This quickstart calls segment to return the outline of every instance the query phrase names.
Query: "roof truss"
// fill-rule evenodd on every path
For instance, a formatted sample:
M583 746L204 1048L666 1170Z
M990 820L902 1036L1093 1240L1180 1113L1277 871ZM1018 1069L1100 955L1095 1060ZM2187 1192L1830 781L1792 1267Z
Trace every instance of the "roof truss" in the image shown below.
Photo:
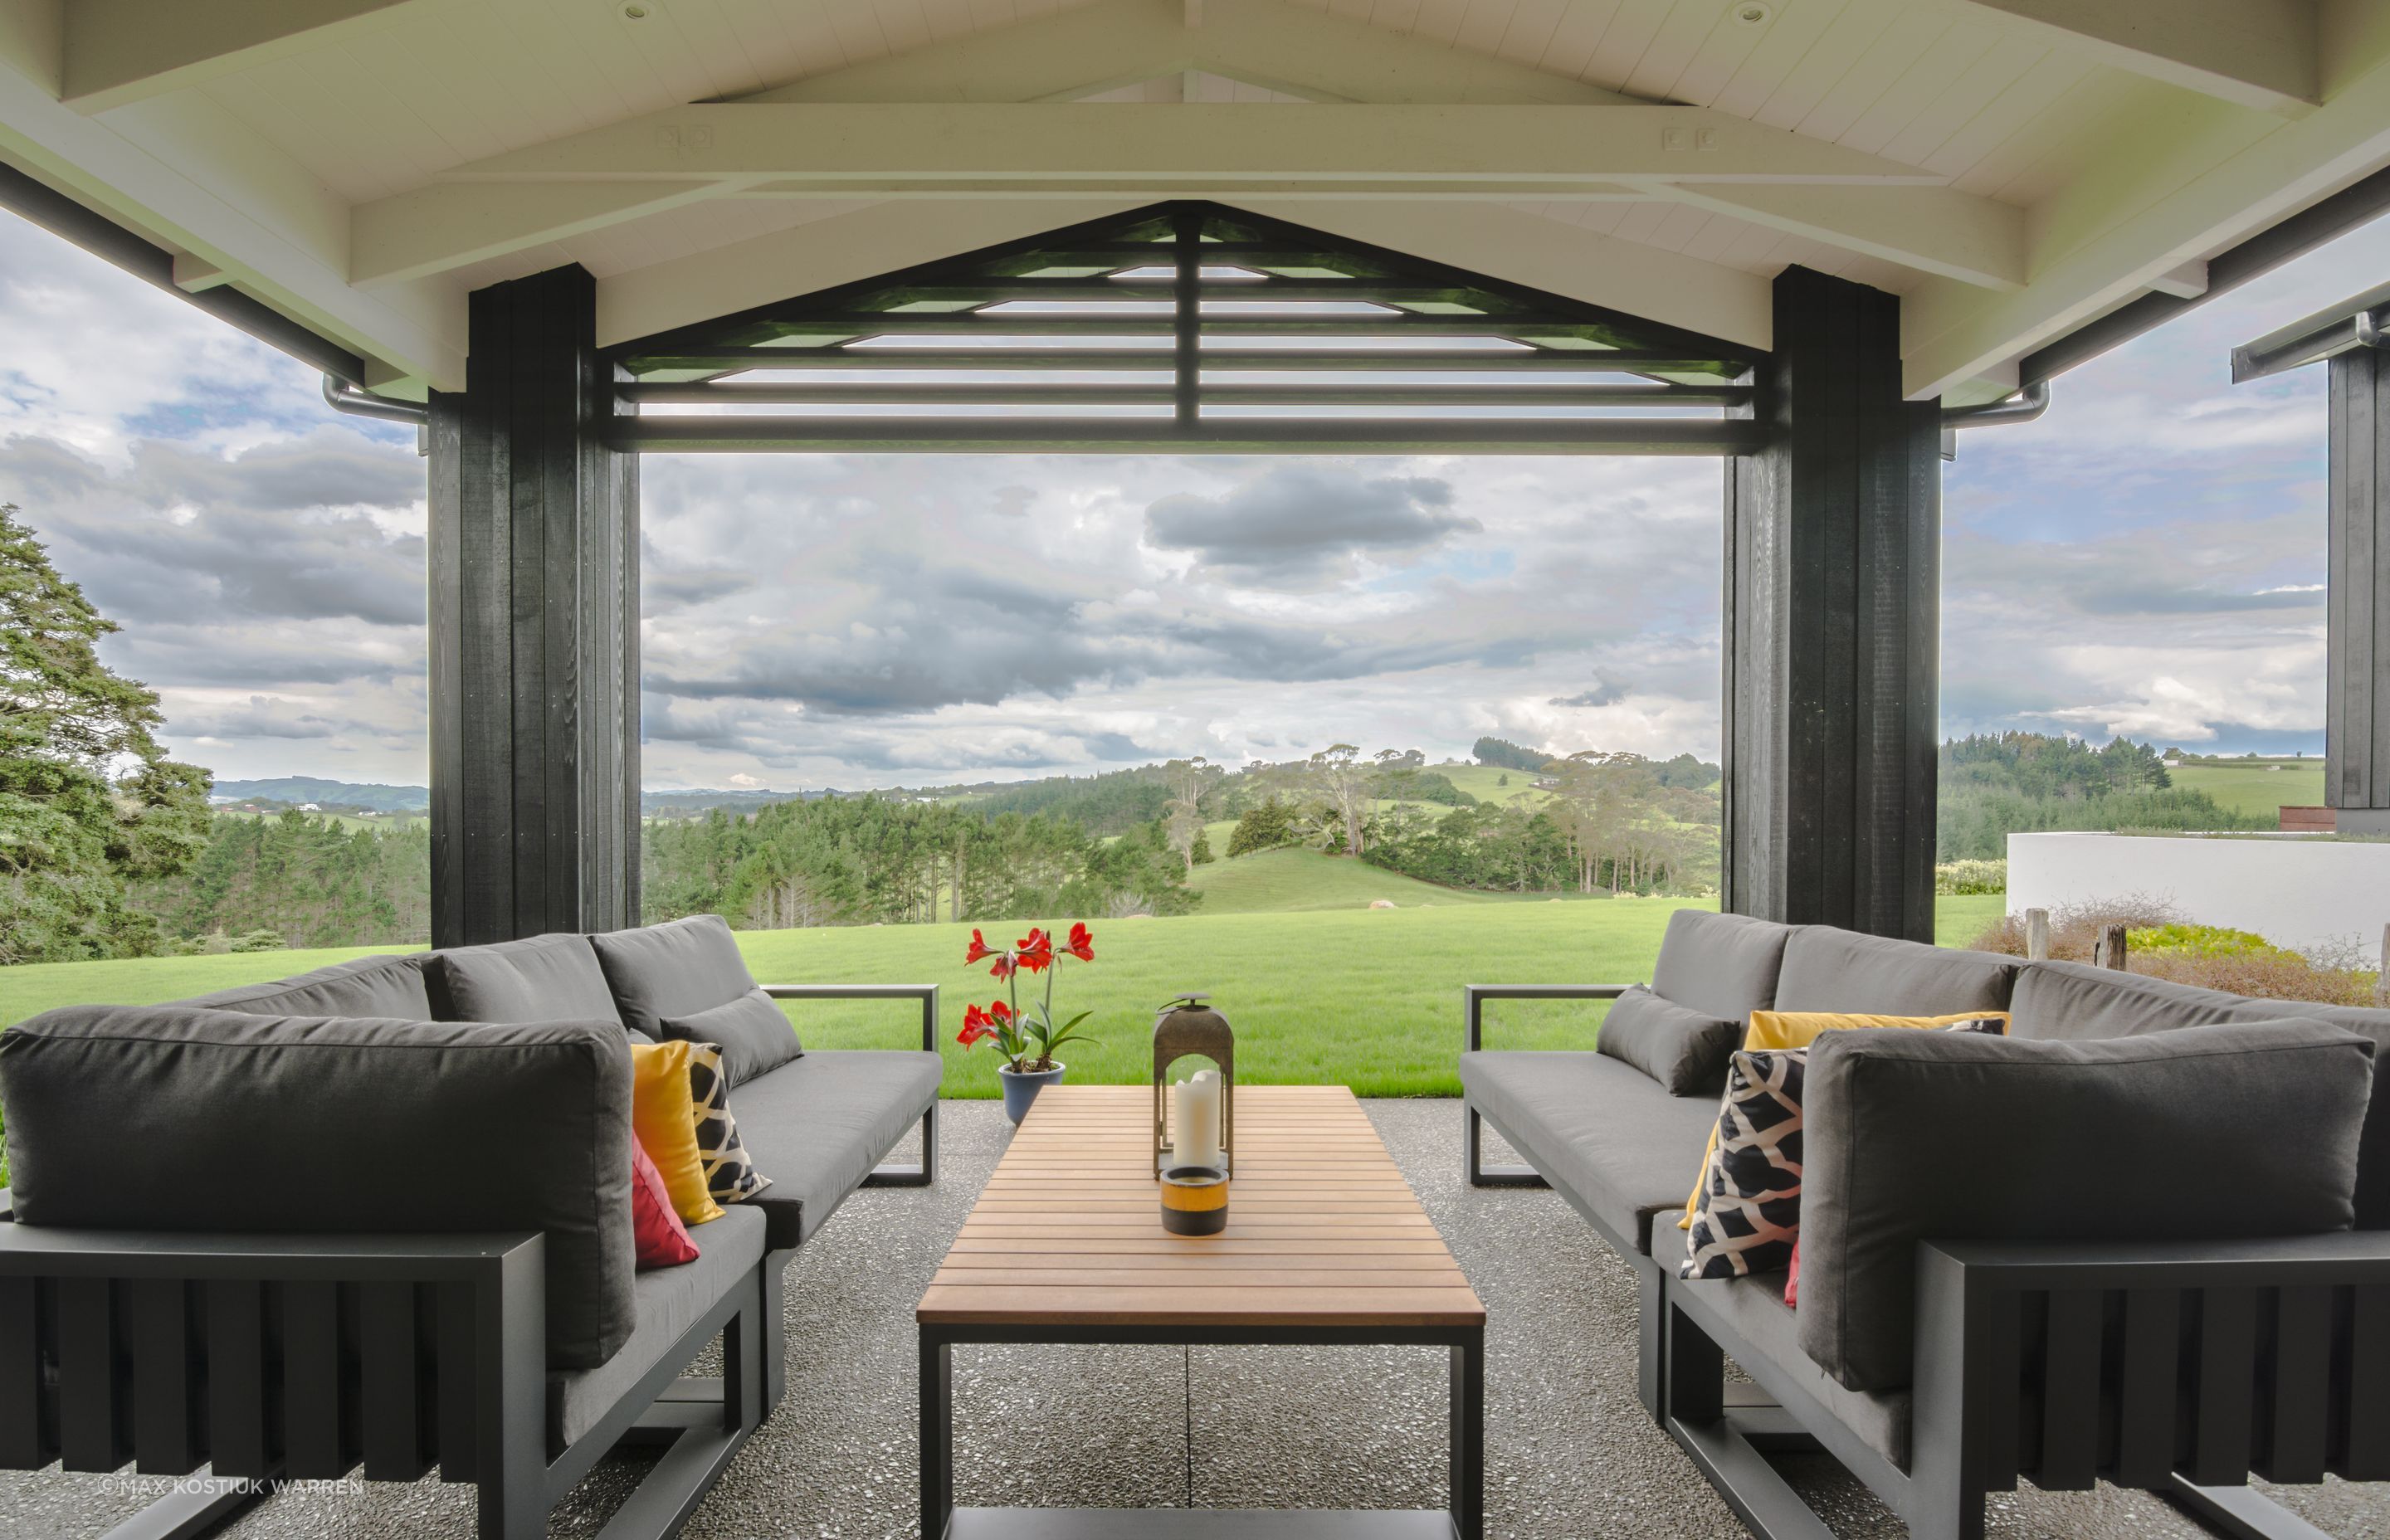
M1215 204L1180 200L1138 210L625 344L611 351L635 412L618 419L617 441L634 448L1067 452L1146 447L1183 452L1718 454L1748 446L1753 353L1727 342Z
M351 278L367 284L408 281L708 198L1073 197L1131 202L1155 197L1589 200L1679 200L1971 285L2011 290L2025 281L2025 222L2019 208L1947 187L1934 173L1698 107L1651 105L1554 75L1274 0L1100 0L1098 4L914 50L731 102L673 109L460 166L421 188L359 205L353 218ZM1215 74L1337 105L1334 112L1262 104L1081 104L1071 98L1189 71ZM1812 197L1780 190L1822 185L1912 190ZM1307 112L1296 133L1284 112Z

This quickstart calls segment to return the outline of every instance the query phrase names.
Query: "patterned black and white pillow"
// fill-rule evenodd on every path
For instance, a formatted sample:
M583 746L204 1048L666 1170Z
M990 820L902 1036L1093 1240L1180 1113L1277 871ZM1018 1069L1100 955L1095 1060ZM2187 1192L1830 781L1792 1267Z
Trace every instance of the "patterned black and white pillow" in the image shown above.
M1789 1268L1799 1236L1802 1170L1803 1094L1809 1047L1739 1051L1730 1057L1714 1159L1707 1167L1701 1202L1688 1234L1688 1256L1678 1272L1686 1279L1728 1278ZM2006 1020L1995 1016L1949 1023L1937 1031L1999 1034L2006 1030Z
M722 1051L715 1044L692 1044L689 1059L691 1089L699 1158L710 1196L720 1203L737 1202L752 1198L770 1186L772 1180L757 1172L739 1136L736 1123L726 1105L727 1083Z
M1798 1235L1802 1165L1802 1093L1807 1048L1740 1051L1730 1057L1717 1131L1717 1146L1688 1238L1688 1256L1678 1271L1683 1278L1727 1278L1787 1267Z

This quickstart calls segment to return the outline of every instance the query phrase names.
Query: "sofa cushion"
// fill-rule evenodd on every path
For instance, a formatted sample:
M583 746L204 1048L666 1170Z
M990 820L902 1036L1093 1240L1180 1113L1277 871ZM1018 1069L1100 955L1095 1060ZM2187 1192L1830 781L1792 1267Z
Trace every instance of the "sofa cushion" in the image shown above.
M186 1007L76 1007L49 1011L0 1033L0 1104L6 1107L15 1216L23 1224L195 1232L544 1232L546 1238L548 1356L555 1367L588 1367L612 1355L633 1330L629 1047L612 1020L504 1026L381 1020L268 1017Z
M771 1178L758 1172L748 1154L726 1100L730 1086L719 1050L712 1044L688 1044L690 1089L696 1144L706 1191L719 1204L750 1201L771 1186Z
M1648 1255L1651 1251L1651 1216L1659 1211L1681 1212L1688 1185L1701 1166L1703 1143L1717 1118L1717 1100L1708 1097L1675 1097L1636 1069L1598 1053L1526 1051L1464 1053L1459 1061L1464 1095L1529 1161L1591 1212L1616 1242ZM1670 1227L1671 1251L1680 1242Z
M1907 1017L2008 1009L2019 964L2015 959L1993 954L1948 949L1822 926L1800 927L1787 943L1773 1008L1792 1012L1857 1012Z
M1652 992L1677 1004L1711 1017L1741 1020L1754 1009L1769 1007L1777 998L1780 966L1793 928L1744 916L1681 908L1671 915L1651 978Z
M660 1038L713 1044L721 1051L727 1083L735 1087L803 1055L803 1047L790 1018L773 999L757 987L718 1007L687 1015L667 1015L658 1023Z
M638 1273L633 1286L635 1328L619 1352L601 1365L572 1371L550 1371L546 1380L548 1450L551 1459L592 1429L649 1371L655 1369L694 1323L759 1265L765 1247L765 1222L760 1213L735 1208L688 1232L700 1253L692 1263Z
M1638 985L1629 989L1613 1003L1601 1024L1596 1046L1599 1052L1619 1059L1642 1072L1673 1096L1718 1096L1724 1089L1728 1059L1741 1040L1745 1026L1741 1019L1714 1018L1669 1001Z
M2320 1020L2364 1034L2375 1043L2377 1063L2390 1059L2390 1010L2249 997L2068 961L2026 964L2017 982L2011 1033L2017 1037L2064 1040L2101 1039L2227 1022ZM2370 1105L2358 1159L2356 1228L2390 1230L2390 1084Z
M1917 1243L1922 1239L2117 1240L2216 1238L2313 1234L2350 1227L2359 1134L2373 1080L2370 1040L2319 1021L2216 1026L2077 1044L1954 1033L1829 1033L1812 1046L1807 1080L1800 1343L1831 1375L1854 1391L1895 1389L1910 1380Z
M775 1250L790 1247L816 1233L838 1205L935 1102L943 1072L939 1056L917 1050L854 1051L810 1054L731 1090L727 1102L756 1170L772 1179L772 1187L739 1208L762 1210L771 1220L766 1243Z
M1743 1341L1730 1351L1739 1366L1778 1394L1789 1389L1814 1398L1840 1423L1899 1469L1909 1469L1912 1398L1907 1388L1880 1392L1856 1392L1836 1383L1799 1346L1797 1313L1784 1303L1777 1277L1772 1276L1683 1283L1686 1295L1715 1305Z
M1788 1269L1799 1231L1803 1152L1804 1083L1807 1054L1804 1047L1738 1052L1731 1057L1712 1151L1696 1198L1680 1278L1729 1277Z
M587 938L625 1026L659 1037L667 1036L659 1024L666 1018L691 1016L734 1001L756 987L729 927L719 916L700 915L649 927L595 934Z
M586 936L557 933L511 942L451 949L432 954L445 986L448 1019L464 1021L504 1022L620 1020L616 1004Z
M337 964L289 978L214 992L176 1004L269 1016L368 1017L414 1020L430 1020L438 1014L429 997L425 955L371 956Z

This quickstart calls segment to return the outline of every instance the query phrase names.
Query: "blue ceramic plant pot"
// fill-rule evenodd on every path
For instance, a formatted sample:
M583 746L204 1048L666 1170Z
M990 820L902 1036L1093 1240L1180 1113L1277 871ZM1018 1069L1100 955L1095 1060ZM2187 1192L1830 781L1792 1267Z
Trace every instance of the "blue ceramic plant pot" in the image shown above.
M1049 1070L1028 1072L1017 1072L1000 1066L998 1071L1006 1114L1015 1126L1022 1123L1043 1086L1062 1081L1067 1065L1059 1063Z

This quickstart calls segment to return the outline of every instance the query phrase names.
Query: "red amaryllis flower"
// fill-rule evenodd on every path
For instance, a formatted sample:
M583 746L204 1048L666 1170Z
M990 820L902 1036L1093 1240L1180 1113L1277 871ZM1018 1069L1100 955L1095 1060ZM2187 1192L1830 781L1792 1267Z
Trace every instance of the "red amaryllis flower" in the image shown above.
M965 961L967 966L996 954L985 944L981 930L973 929Z
M979 1040L996 1034L990 1017L976 1005L967 1007L962 1029L957 1039L965 1047L974 1046Z
M1016 965L1012 954L990 951L987 955L994 958L991 967L991 977L999 980L1007 979L1013 973Z
M1019 967L1034 973L1051 966L1054 959L1051 940L1040 928L1033 928L1028 936L1016 943L1016 955Z
M1085 961L1094 961L1091 931L1084 922L1074 922L1069 935L1068 943L1064 949L1068 954Z

